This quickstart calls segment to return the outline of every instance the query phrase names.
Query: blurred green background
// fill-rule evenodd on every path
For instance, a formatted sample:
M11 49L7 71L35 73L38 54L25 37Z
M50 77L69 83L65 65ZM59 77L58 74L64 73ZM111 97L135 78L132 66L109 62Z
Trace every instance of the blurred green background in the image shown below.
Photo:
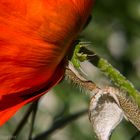
M80 37L87 41L92 42L92 49L101 56L105 58L135 85L136 88L140 90L140 26L140 0L96 0L92 15L92 19L87 28L81 33ZM63 82L54 88L54 89L44 96L40 100L36 118L35 123L33 135L34 136L43 132L50 128L56 118L62 118L65 116L88 108L89 100L86 94L79 92L79 90L66 81ZM96 140L95 134L94 134L88 119L88 113L76 119L78 120L71 122L63 128L51 134L47 139L50 140ZM110 140L132 140L132 138L138 130L132 125L128 121L123 120L121 124L116 128ZM21 110L5 125L0 129L0 136L3 136L3 140L6 140L12 134L18 123L27 109L28 105ZM82 64L83 70L87 73L90 79L91 79L99 85L103 85L110 84L110 80L103 76L98 69L86 62ZM28 136L31 122L29 118L27 123L23 129L20 134L16 139L20 140L24 140L28 139ZM139 136L134 140L139 140L140 138Z

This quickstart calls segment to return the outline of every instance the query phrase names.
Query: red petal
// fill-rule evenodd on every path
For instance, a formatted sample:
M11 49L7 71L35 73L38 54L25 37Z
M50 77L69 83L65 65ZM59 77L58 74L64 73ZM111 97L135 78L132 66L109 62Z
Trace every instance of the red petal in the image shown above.
M55 85L60 82L60 81L63 77L64 71L64 67L63 69L62 64L60 64L57 68L52 77L46 83L42 83L42 84L36 87L28 88L30 89L23 90L19 92L12 93L5 95L4 94L0 100L0 125L4 124L7 120L11 117L24 105L30 102L39 98L49 90Z
M63 68L64 64L60 63L66 54L71 44L81 29L84 24L86 19L89 14L90 3L94 0L31 0L0 0L0 123L1 125L6 121L20 108L25 104L38 98L61 80L63 76Z

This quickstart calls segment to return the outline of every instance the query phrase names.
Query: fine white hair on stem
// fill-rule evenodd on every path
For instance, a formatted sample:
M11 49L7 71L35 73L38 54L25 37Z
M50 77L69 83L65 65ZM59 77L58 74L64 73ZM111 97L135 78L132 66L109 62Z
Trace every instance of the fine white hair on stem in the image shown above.
M66 73L65 71L66 80L67 78L69 82L70 80L74 85L78 86L81 91L83 92L83 91L87 93L91 93L91 91L96 90L98 87L94 84L96 83L94 83L91 81L90 81L83 77L84 76L80 74L77 70L77 68L76 70L70 61L69 64L66 68Z
M117 88L112 87L108 86L103 88L99 88L95 83L91 81L86 79L84 76L84 74L78 72L77 68L76 70L75 68L71 62L69 62L68 66L66 68L66 73L65 71L66 79L71 82L78 87L79 87L80 91L86 93L90 96L91 100L97 101L98 104L98 98L94 99L94 98L105 94L109 97L110 96L115 102L118 107L123 111L124 117L130 121L133 124L140 130L140 109L139 107L131 97L125 92L124 91Z

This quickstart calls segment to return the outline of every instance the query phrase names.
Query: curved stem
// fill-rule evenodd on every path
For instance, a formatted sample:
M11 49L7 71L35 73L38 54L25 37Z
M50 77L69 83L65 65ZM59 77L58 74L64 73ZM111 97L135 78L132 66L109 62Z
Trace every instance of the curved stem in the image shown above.
M106 60L100 57L96 54L93 51L89 50L83 46L83 47L80 48L81 55L82 54L87 54L86 60L88 60L107 76L113 83L115 85L127 93L128 96L133 98L136 104L138 104L140 107L140 93L129 80L128 80L116 69ZM76 47L79 49L79 48L78 44ZM74 55L75 57L75 54Z
M66 117L61 118L55 122L53 123L52 127L48 130L38 135L33 139L31 140L44 140L58 129L59 129L65 126L75 120L84 115L88 112L87 108L86 110L80 111L74 114L72 114Z
M30 106L26 113L23 117L22 119L16 128L12 135L10 140L14 140L16 136L20 133L22 129L25 125L27 121L27 120L29 117L34 107L34 103L35 105L34 101Z
M35 123L35 119L37 111L38 106L38 102L37 100L34 104L33 110L32 111L32 115L31 126L29 134L28 140L31 140L33 131L34 123Z

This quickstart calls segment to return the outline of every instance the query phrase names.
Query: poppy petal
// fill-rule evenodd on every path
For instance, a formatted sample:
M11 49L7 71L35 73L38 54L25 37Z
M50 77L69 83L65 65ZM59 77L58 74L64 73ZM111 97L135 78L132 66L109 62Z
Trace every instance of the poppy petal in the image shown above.
M7 121L16 111L24 105L38 98L60 81L62 79L64 72L64 62L62 61L68 52L71 47L71 45L84 25L88 17L89 13L91 9L91 5L94 0L31 0L0 0L0 125Z
M64 67L63 69L62 64L60 64L57 68L53 75L50 79L50 80L45 83L43 83L37 87L33 87L22 91L21 92L13 93L5 95L2 96L0 100L0 125L4 124L7 120L11 117L24 105L39 98L40 97L53 87L55 85L60 82L60 81L63 77L64 71Z

